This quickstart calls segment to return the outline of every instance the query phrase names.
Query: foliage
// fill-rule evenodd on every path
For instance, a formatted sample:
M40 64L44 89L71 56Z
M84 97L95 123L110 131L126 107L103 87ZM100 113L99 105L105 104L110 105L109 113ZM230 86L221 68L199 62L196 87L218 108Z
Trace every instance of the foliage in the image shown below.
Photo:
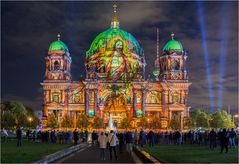
M150 128L157 129L161 128L161 122L159 118L155 117L153 117L151 121L149 123Z
M120 123L120 127L123 129L129 130L128 129L132 128L131 121L133 120L129 119L129 117L123 117Z
M192 118L190 117L184 117L184 127L190 128L191 126L192 128Z
M208 120L209 122L207 114L204 112L200 111L196 118L196 123L197 127L201 127L208 128L209 126L209 124Z
M176 130L180 129L181 125L180 115L173 115L170 122L170 127L175 130Z
M83 129L87 129L90 124L89 120L86 114L78 114L76 122L76 126L79 128Z
M197 110L192 110L190 114L192 121L192 127L201 127L208 128L209 126L209 115L203 111L199 110L201 109L195 109Z
M37 116L35 116L34 111L34 110L30 108L25 106L23 103L15 101L7 101L1 103L1 126L8 129L16 128L17 126L30 127L36 127L39 123L40 122ZM33 121L29 122L28 118L30 118L30 116L32 120Z
M137 126L143 128L143 129L148 128L149 125L146 117L145 116L141 116L143 117L140 117L138 123L137 121Z
M232 120L230 115L225 112L226 111L221 110L217 110L216 112L211 115L210 124L211 127L216 128L235 128L235 125Z
M51 113L49 113L47 119L47 127L51 128L55 128L59 127L59 124L57 118L53 112Z
M73 115L65 114L62 119L61 123L61 127L70 128L74 127L74 119Z
M103 119L97 116L95 117L94 117L92 125L93 128L98 129L103 127Z

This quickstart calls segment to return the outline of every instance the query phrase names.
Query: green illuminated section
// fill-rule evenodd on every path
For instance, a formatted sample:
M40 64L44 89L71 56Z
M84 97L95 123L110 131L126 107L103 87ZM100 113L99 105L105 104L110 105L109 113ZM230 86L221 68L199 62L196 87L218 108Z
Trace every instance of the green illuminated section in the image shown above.
M66 44L59 40L56 41L52 42L49 48L49 53L50 51L54 51L61 50L59 51L69 52L68 47L65 45Z
M120 29L115 29L111 28L99 34L93 41L91 45L89 50L86 52L86 56L87 58L96 53L100 51L112 51L114 48L114 42L111 41L113 40L122 39L122 40L127 43L122 46L127 46L128 47L123 47L124 50L128 49L132 52L134 51L137 55L142 56L144 56L143 51L140 47L139 44L135 38L129 33L125 31Z
M88 116L91 117L95 116L94 115L94 110L89 110L88 112Z
M138 110L137 109L136 114L138 117L141 116L142 116L142 111L140 110Z
M153 71L153 75L156 77L158 77L160 73L159 71Z
M183 49L182 44L178 41L173 39L169 41L168 41L164 47L163 46L163 51L166 52L170 50L179 51L183 51Z

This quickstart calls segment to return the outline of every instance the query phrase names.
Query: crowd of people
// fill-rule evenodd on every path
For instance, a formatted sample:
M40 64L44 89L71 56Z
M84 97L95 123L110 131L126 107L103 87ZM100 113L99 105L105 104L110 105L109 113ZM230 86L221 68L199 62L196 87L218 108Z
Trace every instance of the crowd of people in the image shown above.
M212 129L209 131L200 131L202 130L184 132L178 131L165 131L163 132L151 130L145 131L142 129L138 132L137 130L133 131L124 131L118 132L114 131L106 132L98 132L94 131L90 134L87 130L83 131L79 131L76 128L73 132L71 131L66 131L50 130L46 131L26 130L26 137L29 141L36 142L49 143L70 144L74 143L76 145L80 143L88 143L89 137L93 146L99 146L100 150L100 156L102 160L106 160L106 152L108 149L110 156L111 161L113 156L117 161L118 157L117 152L122 153L124 152L124 148L129 154L132 154L133 146L135 144L143 147L147 145L152 148L154 145L167 144L183 145L184 144L195 144L201 146L208 146L209 149L213 150L220 146L220 150L221 154L225 149L226 154L228 152L228 148L236 148L238 145L238 135L233 128L231 129L221 129L218 131ZM16 131L17 142L17 146L22 146L22 129L19 127ZM7 134L7 130L3 129L2 133L6 136ZM4 137L4 141L6 140Z

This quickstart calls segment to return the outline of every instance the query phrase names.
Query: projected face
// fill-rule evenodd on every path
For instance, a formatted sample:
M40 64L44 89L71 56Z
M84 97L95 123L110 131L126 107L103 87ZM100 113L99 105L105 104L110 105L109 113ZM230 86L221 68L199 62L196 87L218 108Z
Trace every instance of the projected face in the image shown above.
M122 50L123 49L123 45L122 41L117 41L115 45L116 50Z

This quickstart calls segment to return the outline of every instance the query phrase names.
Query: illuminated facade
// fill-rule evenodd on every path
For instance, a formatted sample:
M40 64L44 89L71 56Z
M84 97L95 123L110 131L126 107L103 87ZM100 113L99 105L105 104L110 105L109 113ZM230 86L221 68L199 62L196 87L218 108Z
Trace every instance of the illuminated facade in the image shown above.
M167 128L173 115L179 116L181 120L181 128L183 128L183 119L188 116L187 100L189 84L186 63L187 56L183 49L182 44L178 41L174 39L174 34L171 35L172 39L167 42L160 53L157 45L157 57L155 61L155 69L153 73L154 79L145 79L145 69L146 63L143 50L135 38L129 33L120 29L116 14L116 4L114 7L114 13L110 28L98 35L93 41L89 49L86 53L86 78L82 81L72 81L71 74L71 59L69 51L66 45L60 39L60 35L57 40L50 45L47 57L45 57L46 65L45 79L42 84L44 92L43 113L43 125L47 127L47 118L50 113L54 113L59 122L65 114L73 115L76 120L79 113L85 113L90 118L97 116L102 117L106 127L110 114L116 126L120 126L120 122L123 117L129 117L136 121L142 116L149 117L156 117L160 121L163 128Z

